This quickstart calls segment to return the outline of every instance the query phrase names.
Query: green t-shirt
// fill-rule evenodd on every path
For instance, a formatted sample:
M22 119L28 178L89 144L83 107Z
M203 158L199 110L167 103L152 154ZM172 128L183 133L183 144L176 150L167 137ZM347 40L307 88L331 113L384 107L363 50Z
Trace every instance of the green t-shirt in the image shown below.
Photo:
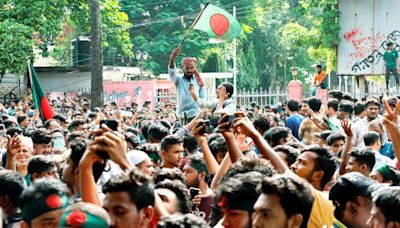
M395 68L395 69L397 68L397 64L396 61L399 56L397 51L395 50L394 50L391 52L386 51L384 55L384 59L386 62L386 68L391 68L389 69Z

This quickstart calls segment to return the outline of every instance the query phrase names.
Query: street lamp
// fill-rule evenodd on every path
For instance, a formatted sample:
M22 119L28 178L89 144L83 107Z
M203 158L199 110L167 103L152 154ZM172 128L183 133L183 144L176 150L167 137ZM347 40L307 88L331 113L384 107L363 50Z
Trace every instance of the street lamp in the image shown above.
M295 67L291 67L291 70L293 77L294 80L298 80L297 76L298 74L298 69Z
M148 60L150 56L148 52L144 51L145 52L137 51L135 53L136 60L137 60L139 64L140 70L141 79L143 79L143 70L145 61L147 61Z

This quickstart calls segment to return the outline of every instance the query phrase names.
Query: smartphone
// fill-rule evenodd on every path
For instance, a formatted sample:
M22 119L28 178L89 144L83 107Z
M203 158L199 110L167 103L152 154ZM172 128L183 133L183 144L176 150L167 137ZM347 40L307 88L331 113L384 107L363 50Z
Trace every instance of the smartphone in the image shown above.
M210 122L209 120L204 120L202 121L203 127L203 129L198 133L201 134L207 134L211 133Z
M114 120L102 120L100 121L100 125L101 127L103 123L104 124L110 128L111 130L116 131L118 130L118 121Z
M192 200L195 196L199 195L200 191L200 189L198 188L191 187L189 190Z

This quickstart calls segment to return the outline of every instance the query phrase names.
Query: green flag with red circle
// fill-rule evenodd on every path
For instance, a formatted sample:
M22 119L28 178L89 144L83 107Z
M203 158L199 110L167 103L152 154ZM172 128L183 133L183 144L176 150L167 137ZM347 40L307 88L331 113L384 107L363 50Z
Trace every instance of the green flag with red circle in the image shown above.
M31 83L32 95L33 100L36 107L36 109L40 111L41 118L45 121L52 118L53 116L54 115L48 100L45 94L41 85L41 83L35 71L35 69L31 63L29 63L30 71L29 69Z
M210 42L222 42L230 40L240 35L242 29L239 23L236 18L229 13L223 9L209 3L204 10L198 21L194 27L194 29L200 30L208 33L210 37Z

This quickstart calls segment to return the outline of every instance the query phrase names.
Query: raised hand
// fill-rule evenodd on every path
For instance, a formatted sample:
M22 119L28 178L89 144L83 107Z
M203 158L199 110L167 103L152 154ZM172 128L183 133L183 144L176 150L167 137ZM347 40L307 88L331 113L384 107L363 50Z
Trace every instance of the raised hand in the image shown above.
M349 120L344 120L341 122L342 128L343 128L345 132L348 137L353 137L353 131L352 133L351 122L350 124Z
M387 120L395 122L397 125L398 121L398 117L400 110L400 99L397 103L396 106L393 111L392 109L389 105L387 101L387 99L383 99L383 104L386 111L386 114L384 115Z

